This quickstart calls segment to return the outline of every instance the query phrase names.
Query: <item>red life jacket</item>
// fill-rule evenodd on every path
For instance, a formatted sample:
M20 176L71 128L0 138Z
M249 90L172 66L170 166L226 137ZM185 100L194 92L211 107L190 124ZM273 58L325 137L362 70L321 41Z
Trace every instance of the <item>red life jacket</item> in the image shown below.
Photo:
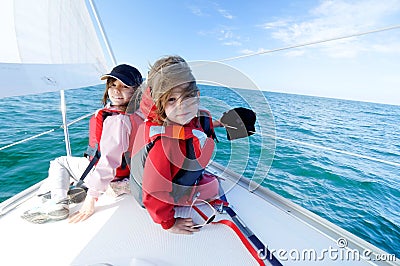
M136 166L131 172L131 191L137 201L142 205L142 187L144 166L149 153L156 141L162 141L162 138L184 140L186 147L183 156L186 157L182 165L178 161L170 163L177 166L181 165L179 170L173 178L173 190L171 194L176 203L185 195L192 190L192 186L196 185L201 180L205 168L212 156L213 144L210 152L205 152L197 159L194 149L199 149L203 150L204 146L210 147L208 143L215 139L215 135L210 114L206 111L200 110L200 118L195 118L192 122L199 123L198 127L188 126L162 126L155 123L147 122L138 132L137 140L132 156L132 164ZM142 141L144 143L137 144ZM165 144L167 145L168 141Z
M110 116L114 115L123 114L127 115L129 116L132 128L129 140L129 147L127 152L121 155L122 157L122 162L120 166L116 169L116 175L114 180L124 178L129 176L130 171L126 160L130 160L130 156L132 149L132 145L136 134L137 128L143 121L141 117L135 113L136 114L125 114L126 113L121 111L104 108L97 111L96 114L91 117L89 124L89 145L87 150L85 154L92 160L96 155L99 159L101 155L100 150L101 150L100 143L101 138L103 129L103 124L105 119Z

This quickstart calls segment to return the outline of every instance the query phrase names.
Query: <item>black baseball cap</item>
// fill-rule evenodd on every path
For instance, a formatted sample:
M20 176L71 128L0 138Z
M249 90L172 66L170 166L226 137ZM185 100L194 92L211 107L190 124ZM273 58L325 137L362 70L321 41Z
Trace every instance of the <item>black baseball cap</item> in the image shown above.
M142 77L141 73L134 67L126 64L120 64L112 69L112 71L108 74L101 76L101 80L105 80L109 77L115 78L119 80L126 85L135 87L140 86L143 80Z

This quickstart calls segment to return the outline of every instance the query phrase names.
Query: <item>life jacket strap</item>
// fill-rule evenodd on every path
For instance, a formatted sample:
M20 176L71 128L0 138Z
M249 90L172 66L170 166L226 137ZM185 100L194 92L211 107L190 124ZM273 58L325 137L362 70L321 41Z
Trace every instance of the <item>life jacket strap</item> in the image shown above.
M206 115L202 115L198 118L200 118L200 122L201 126L208 137L210 137L216 141L217 142L219 142L216 136L215 132L211 127L212 120L210 116Z
M84 153L84 157L89 158L91 158L95 156L97 151L98 151L98 144L96 143L94 147L91 147L89 144L85 152Z
M83 185L84 181L85 178L97 162L99 159L101 155L99 151L97 149L95 153L95 154L87 167L83 173L76 186L79 187L81 187Z
M172 190L171 195L174 199L176 204L184 195L190 195L192 191L194 191L195 187L202 177L204 170L199 164L196 160L196 157L192 138L186 140L186 157L182 166L182 167L175 176L172 181ZM194 169L190 171L188 169Z

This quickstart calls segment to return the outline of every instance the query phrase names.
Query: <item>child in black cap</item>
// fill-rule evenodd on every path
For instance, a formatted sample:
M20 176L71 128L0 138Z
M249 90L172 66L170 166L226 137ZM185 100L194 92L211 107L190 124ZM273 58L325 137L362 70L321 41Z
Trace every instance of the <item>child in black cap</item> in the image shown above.
M140 110L131 115L125 114L128 104L142 82L142 76L136 68L126 64L122 64L113 68L111 72L102 76L100 80L106 80L106 88L102 100L104 108L98 110L90 120L89 129L89 147L85 157L61 156L50 162L49 174L47 179L39 190L44 203L24 213L22 218L33 223L42 223L66 219L69 215L69 204L85 201L77 214L71 217L70 222L77 222L85 220L95 212L95 203L98 197L107 190L110 184L125 184L129 188L128 182L124 182L129 178L129 169L125 161L125 154L132 145L137 128L143 121ZM81 178L86 169L85 185L87 189L87 197L85 188L77 187L69 190L71 182L78 182ZM121 190L121 186L114 185L116 195L121 194L126 190ZM95 166L91 168L87 166L92 159Z

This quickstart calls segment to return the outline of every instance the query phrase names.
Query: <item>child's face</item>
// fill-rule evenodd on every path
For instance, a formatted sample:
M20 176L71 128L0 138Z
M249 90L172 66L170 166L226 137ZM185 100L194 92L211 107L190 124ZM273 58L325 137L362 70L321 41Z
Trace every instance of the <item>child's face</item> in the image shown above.
M191 121L198 113L199 103L199 94L191 96L183 96L185 89L189 86L189 82L184 84L180 85L173 88L170 95L167 100L165 108L165 112L167 117L170 121L180 125L184 125Z
M113 106L114 105L126 105L130 100L134 93L134 88L131 86L127 86L119 80L115 80L110 86L108 89L108 95Z

